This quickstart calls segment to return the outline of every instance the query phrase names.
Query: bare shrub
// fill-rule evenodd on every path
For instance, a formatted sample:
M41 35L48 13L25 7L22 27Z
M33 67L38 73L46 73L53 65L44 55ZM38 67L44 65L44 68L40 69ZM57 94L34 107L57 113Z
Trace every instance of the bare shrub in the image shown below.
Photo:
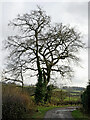
M9 119L9 120L13 119L18 120L20 117L20 119L24 117L23 116L27 113L32 114L32 113L34 109L34 103L28 94L25 92L24 91L22 92L20 88L16 87L17 86L9 85L10 86L6 85L8 86L3 86L3 88L2 93L3 93L2 97L3 103L2 101L3 105L2 106L3 120L5 120Z

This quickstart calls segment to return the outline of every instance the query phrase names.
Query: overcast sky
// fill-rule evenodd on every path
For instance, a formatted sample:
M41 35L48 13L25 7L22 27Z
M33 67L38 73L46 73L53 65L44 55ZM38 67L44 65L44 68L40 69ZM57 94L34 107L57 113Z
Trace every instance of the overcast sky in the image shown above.
M3 37L4 40L9 34L10 36L10 29L8 29L7 24L8 24L10 20L14 19L17 15L18 14L26 13L32 11L30 10L36 9L36 5L40 5L46 12L47 14L51 16L52 23L62 22L62 23L67 25L70 24L70 26L75 27L80 33L81 31L82 37L83 35L82 41L83 39L85 43L88 44L88 4L87 0L80 0L77 2L76 2L73 0L70 3L70 0L67 2L65 0L62 2L48 2L44 1L43 3L39 1L40 2L24 2L27 0L22 0L18 2L7 2L4 0L2 4L0 4L0 9L2 6L2 16L0 16L2 20L2 31L3 35L2 37L0 33L1 42ZM71 85L76 86L80 86L85 87L87 85L88 79L88 50L82 50L79 55L81 60L81 64L82 68L78 66L74 66L75 73L75 77L73 78L71 83L69 83ZM35 83L36 81L33 82L33 80L30 80L25 83L32 84L30 83ZM58 78L57 83L60 84L60 78ZM1 30L1 25L0 28ZM3 54L2 57L3 59ZM68 81L67 83L68 85Z

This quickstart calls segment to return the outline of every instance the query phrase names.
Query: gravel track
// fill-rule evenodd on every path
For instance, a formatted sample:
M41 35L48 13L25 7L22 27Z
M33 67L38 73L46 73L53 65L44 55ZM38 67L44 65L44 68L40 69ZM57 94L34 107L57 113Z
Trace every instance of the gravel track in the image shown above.
M56 120L76 120L72 117L71 113L74 109L75 111L77 107L68 107L64 108L57 108L47 111L44 117L44 120L46 119L49 120L53 120L51 119Z

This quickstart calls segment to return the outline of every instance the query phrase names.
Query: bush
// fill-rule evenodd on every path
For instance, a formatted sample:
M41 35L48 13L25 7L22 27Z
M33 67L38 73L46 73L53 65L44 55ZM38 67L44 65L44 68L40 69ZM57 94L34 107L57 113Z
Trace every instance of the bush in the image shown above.
M68 101L70 100L67 101L63 100L63 101L59 99L56 97L55 98L53 97L52 96L51 103L49 104L54 105L58 105L56 106L63 105L80 105L81 104L81 100L72 100Z
M89 84L86 89L81 96L81 98L84 110L88 113L90 113L90 82L89 80Z
M11 119L17 120L23 118L24 115L29 112L31 114L33 110L34 104L32 100L31 100L29 95L28 94L24 92L22 93L21 89L15 86L11 85L7 86L9 85L5 86L3 86L2 93L3 93L2 98L2 105L3 103L2 108L2 112L3 120L8 120L6 119L13 120Z
M63 102L67 95L67 93L61 90L59 91L53 91L52 97L53 95L53 97L58 99L60 101L58 102Z

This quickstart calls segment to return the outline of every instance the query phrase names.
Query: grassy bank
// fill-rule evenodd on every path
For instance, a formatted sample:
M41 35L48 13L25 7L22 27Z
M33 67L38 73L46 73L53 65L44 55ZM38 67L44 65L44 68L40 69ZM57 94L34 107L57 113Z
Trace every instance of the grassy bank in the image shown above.
M84 113L79 110L76 110L72 112L72 116L76 119L74 120L90 120L90 116Z

